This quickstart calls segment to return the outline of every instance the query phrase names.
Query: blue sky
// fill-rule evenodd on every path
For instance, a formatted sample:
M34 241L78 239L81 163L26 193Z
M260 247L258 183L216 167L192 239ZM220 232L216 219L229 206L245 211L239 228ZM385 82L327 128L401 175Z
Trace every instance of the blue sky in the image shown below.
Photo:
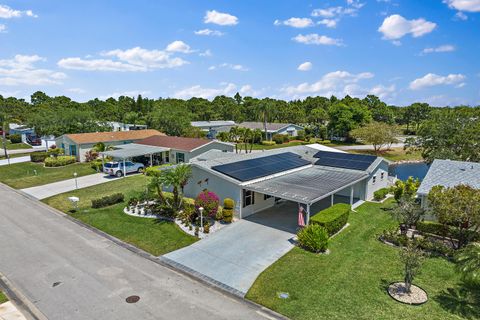
M54 1L42 0L0 1L0 95L28 98L33 91L40 90L50 95L66 95L80 101L98 97L141 94L152 98L201 96L209 99L220 94L232 95L238 91L243 95L289 99L302 98L309 95L363 96L372 93L393 104L404 105L423 100L434 105L480 104L480 0L425 0L419 1L371 0L305 1L300 0L182 1L110 0Z

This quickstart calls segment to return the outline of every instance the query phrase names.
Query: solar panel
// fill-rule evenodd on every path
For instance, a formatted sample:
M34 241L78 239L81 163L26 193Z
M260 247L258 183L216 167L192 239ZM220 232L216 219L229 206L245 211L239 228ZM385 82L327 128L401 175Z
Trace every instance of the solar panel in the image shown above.
M257 158L211 167L214 170L224 174L240 181L247 181L267 176L311 164L311 162L301 158L298 154L290 152L278 154Z
M315 162L316 166L317 165L327 166L341 168L360 170L364 171L376 160L377 156L367 155L363 155L337 152L319 151L313 157L320 159Z

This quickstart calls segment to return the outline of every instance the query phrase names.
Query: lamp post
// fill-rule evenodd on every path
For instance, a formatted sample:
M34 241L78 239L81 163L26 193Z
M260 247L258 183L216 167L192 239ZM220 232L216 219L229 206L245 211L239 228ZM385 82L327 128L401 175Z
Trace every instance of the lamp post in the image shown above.
M74 174L75 184L75 189L78 190L77 174L77 173L78 172L74 172L73 176Z
M200 217L201 227L202 232L204 232L203 221L203 213L204 209L203 207L199 207L198 209L200 213Z

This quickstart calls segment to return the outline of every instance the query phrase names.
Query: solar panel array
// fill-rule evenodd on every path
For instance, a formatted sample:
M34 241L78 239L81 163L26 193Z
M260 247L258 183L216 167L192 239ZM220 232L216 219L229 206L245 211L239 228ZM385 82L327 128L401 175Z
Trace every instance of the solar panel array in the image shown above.
M320 151L313 156L319 159L314 163L317 165L358 170L365 170L376 160L377 156L368 155L364 155L336 152Z
M263 157L236 162L212 167L212 169L216 171L243 182L267 176L281 172L293 169L311 164L311 162L301 158L298 154L290 152L278 154Z

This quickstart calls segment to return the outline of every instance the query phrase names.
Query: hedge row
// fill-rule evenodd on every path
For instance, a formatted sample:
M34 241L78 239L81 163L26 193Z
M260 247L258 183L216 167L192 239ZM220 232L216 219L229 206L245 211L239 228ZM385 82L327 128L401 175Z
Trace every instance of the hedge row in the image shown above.
M124 201L124 195L121 193L117 193L97 199L93 199L92 202L92 208L101 208L109 206L115 204L120 203Z
M30 158L31 162L44 162L48 155L46 152L33 152L31 153L30 154Z
M386 197L390 190L389 188L382 188L374 192L374 200L379 201L383 200Z
M77 161L76 160L75 156L59 156L57 157L48 157L44 160L45 166L46 167L57 167L64 166L75 163Z
M347 223L350 212L350 205L341 203L339 203L321 211L312 217L310 221L313 224L317 224L324 227L328 233L330 237L342 229L345 224Z
M421 221L416 224L416 229L421 232L432 234L445 237L450 236L455 239L458 239L458 229L453 226L446 226L440 223L433 221ZM468 231L472 233L473 241L480 241L480 234L473 231Z

